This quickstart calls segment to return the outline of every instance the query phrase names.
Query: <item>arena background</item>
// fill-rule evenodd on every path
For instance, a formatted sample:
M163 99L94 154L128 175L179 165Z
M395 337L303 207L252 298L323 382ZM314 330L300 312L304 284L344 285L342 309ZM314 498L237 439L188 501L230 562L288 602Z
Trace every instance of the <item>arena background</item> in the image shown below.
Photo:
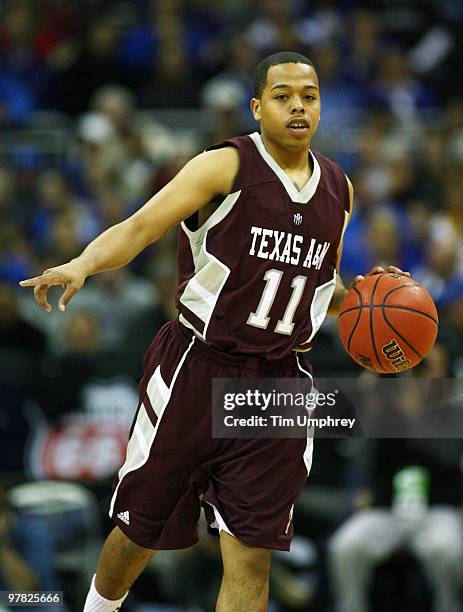
M32 291L18 288L18 281L75 256L97 233L126 217L166 183L188 159L211 143L256 130L248 107L252 70L263 56L281 49L299 50L316 62L321 84L322 120L313 146L340 163L351 177L356 193L353 217L345 238L342 272L345 281L377 264L394 264L410 272L430 291L439 308L440 330L436 348L417 371L419 376L435 378L463 377L463 3L459 0L321 0L314 2L299 0L120 0L0 0L0 552L0 589L63 590L68 612L80 611L103 537L112 528L107 515L112 478L124 455L124 447L136 400L143 353L156 330L175 314L173 297L176 285L175 230L125 268L89 279L66 313L45 313L34 303ZM370 471L371 445L386 444L383 462L401 451L396 442L330 439L317 442L312 473L295 514L296 538L292 553L275 555L271 584L271 611L335 609L327 559L331 537L349 516L371 500L371 491L387 471L380 462ZM206 535L195 549L159 555L136 584L123 608L133 612L211 611L221 571L216 540ZM434 593L426 574L410 553L401 549L377 567L370 586L370 610L430 611ZM340 347L334 319L326 321L309 356L319 376L359 376L361 371ZM436 469L460 506L462 486L462 444L457 440L434 441L425 451L431 471ZM5 546L15 551L20 563L13 572ZM448 567L461 575L463 569L457 556Z

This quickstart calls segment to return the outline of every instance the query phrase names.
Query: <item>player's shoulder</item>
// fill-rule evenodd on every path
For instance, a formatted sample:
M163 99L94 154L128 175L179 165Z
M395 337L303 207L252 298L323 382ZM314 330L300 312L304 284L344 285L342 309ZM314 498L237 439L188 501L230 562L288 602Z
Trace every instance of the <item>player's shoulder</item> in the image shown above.
M205 163L218 166L221 165L225 165L233 167L239 167L240 159L240 150L231 144L225 144L223 147L205 150L205 151L197 156L199 158Z
M213 166L219 167L219 171L226 173L229 189L226 193L240 191L255 187L265 182L274 181L276 177L259 152L256 142L258 138L258 132L229 138L217 144L213 144L204 152L203 156Z
M240 151L250 147L255 148L251 135L245 135L230 137L221 142L216 143L211 145L207 147L207 151L216 150L220 150L224 148L231 148Z
M234 182L240 167L240 158L238 150L231 146L227 146L219 149L207 150L198 154L189 161L183 169L192 179L202 183L206 182L215 193L227 195L231 192Z

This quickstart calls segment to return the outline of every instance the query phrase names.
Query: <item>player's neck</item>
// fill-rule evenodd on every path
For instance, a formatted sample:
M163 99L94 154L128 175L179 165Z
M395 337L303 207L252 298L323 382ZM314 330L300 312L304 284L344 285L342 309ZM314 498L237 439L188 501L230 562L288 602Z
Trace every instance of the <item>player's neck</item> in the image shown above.
M292 150L287 148L280 147L275 143L270 140L262 133L261 135L262 141L266 150L283 170L288 171L311 172L311 166L309 158L309 151L310 145L301 146Z

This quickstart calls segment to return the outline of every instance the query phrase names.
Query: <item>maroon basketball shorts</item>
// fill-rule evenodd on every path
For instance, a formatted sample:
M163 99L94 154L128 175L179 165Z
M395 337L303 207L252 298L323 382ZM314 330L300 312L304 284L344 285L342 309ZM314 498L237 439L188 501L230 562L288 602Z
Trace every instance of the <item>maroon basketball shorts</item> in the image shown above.
M197 527L202 502L210 529L224 530L249 545L287 551L293 535L292 515L294 505L308 476L312 458L312 439L290 438L261 439L212 438L212 379L217 378L299 378L308 376L294 355L279 364L266 364L259 360L232 356L210 348L177 322L170 322L160 330L146 354L138 408L132 425L125 461L115 479L109 514L117 526L134 542L143 547L154 549L178 549L193 545L198 540Z

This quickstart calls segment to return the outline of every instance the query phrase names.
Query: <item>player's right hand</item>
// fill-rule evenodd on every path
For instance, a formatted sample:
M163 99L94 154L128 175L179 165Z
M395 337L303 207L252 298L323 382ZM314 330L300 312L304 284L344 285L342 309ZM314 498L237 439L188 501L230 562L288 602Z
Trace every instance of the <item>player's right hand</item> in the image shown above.
M73 260L66 264L45 270L42 275L20 281L20 286L25 287L34 287L34 298L40 306L48 312L52 311L52 307L47 300L47 292L50 287L56 285L60 285L65 289L58 302L59 310L64 312L67 304L80 289L83 285L87 275L83 267L78 260Z

